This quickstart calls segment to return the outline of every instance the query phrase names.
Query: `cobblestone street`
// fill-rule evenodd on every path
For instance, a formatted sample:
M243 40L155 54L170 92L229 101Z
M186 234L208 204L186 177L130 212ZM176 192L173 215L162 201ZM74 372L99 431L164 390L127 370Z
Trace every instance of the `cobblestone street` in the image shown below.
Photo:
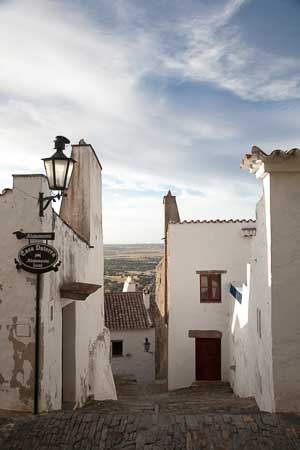
M119 401L92 402L84 408L73 411L60 411L35 417L31 415L0 415L0 450L17 449L121 449L132 450L136 449L156 450L167 449L232 450L236 449L247 450L265 450L269 449L284 450L300 449L300 416L284 415L273 415L259 412L253 399L237 399L226 384L202 385L167 393L162 385L158 385L151 387L132 385L118 386Z

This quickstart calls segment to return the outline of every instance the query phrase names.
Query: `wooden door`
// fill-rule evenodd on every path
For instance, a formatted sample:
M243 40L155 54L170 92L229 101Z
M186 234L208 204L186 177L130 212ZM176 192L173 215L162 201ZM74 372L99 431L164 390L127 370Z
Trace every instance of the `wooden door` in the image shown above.
M195 342L196 356L196 380L221 380L221 339L217 338L196 338Z
M63 402L75 402L76 398L76 380L75 378L76 370L75 339L76 337L75 333L76 319L75 301L62 308L62 398Z

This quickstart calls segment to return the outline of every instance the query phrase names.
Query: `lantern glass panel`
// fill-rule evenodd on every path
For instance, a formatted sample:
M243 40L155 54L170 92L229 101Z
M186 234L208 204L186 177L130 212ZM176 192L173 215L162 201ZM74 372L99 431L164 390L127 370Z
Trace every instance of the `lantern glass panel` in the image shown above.
M53 160L51 159L44 159L44 163L45 169L47 176L50 189L54 189L53 187L55 183L54 177L53 166Z
M52 189L57 190L63 190L65 186L66 175L68 167L69 162L67 158L65 159L54 159L53 162L54 163L55 181L54 185Z
M65 189L68 189L69 185L73 170L74 166L74 162L71 158L69 161L69 164L67 176L66 180Z

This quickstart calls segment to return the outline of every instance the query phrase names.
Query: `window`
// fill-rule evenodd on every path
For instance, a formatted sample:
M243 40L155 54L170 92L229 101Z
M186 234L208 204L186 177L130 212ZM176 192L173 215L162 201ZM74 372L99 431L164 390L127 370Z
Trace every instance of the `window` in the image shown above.
M119 340L114 340L116 341L112 341L112 357L116 357L123 356L123 341Z
M258 307L257 310L257 333L259 337L260 339L261 337L261 311Z
M200 302L221 302L221 273L200 273Z

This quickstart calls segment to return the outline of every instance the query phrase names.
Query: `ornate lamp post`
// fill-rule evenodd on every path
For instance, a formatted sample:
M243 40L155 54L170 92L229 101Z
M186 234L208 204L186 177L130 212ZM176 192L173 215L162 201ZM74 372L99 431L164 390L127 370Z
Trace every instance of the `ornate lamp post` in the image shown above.
M44 217L44 211L49 205L53 201L59 200L62 196L66 196L65 191L68 189L75 162L73 158L68 158L63 152L65 149L66 144L70 143L69 139L63 136L56 136L54 143L54 147L56 151L51 157L43 158L45 168L48 180L49 188L54 191L60 191L55 195L44 197L44 193L39 193L40 217Z

